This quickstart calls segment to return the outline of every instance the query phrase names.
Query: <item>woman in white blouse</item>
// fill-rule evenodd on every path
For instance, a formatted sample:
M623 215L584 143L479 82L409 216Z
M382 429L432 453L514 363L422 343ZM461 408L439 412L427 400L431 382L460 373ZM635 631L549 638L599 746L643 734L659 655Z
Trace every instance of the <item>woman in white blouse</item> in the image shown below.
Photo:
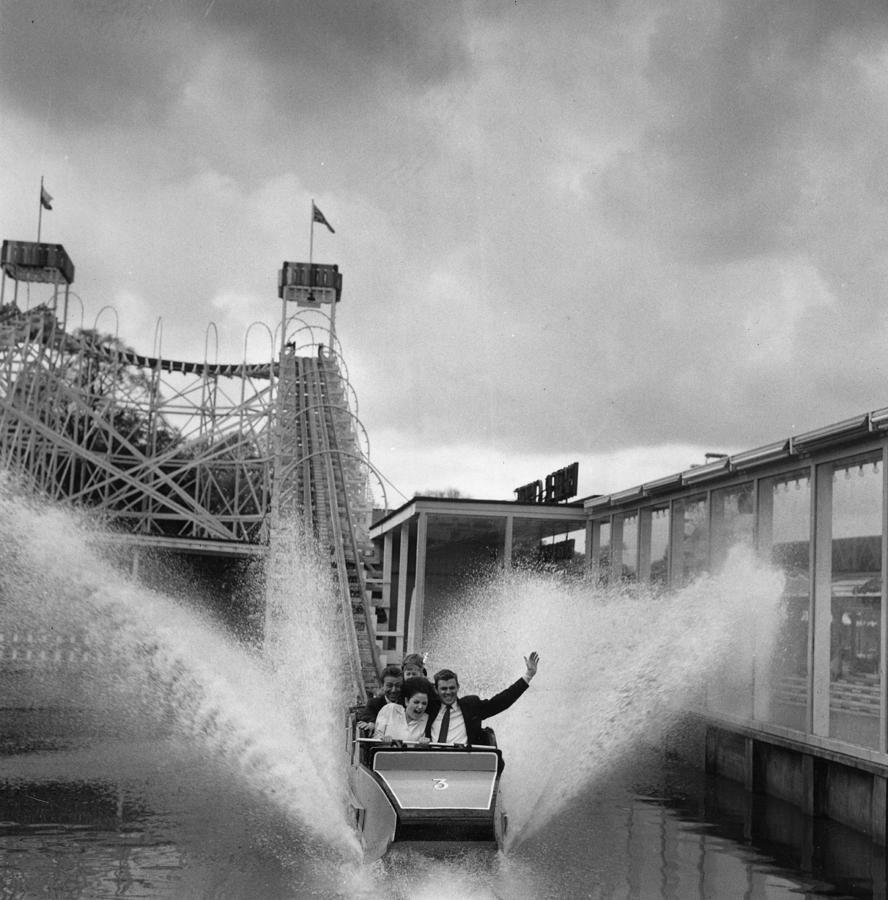
M433 691L431 684L425 678L415 677L404 682L401 689L401 699L403 706L399 703L389 703L381 709L376 719L373 737L387 742L398 741L414 742L422 744L429 743L429 738L424 734L428 718L426 710Z

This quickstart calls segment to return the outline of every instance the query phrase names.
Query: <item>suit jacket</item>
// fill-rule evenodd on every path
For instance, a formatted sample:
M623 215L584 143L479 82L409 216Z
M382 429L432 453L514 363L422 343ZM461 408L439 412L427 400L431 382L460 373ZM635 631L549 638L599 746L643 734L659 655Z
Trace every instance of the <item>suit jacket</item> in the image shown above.
M358 712L357 719L358 722L375 722L377 716L380 711L386 704L386 699L384 695L380 695L370 699L365 707Z
M470 744L486 745L488 741L483 728L483 720L498 714L506 710L526 691L529 686L528 682L522 677L504 690L488 699L483 699L476 695L468 695L464 697L459 697L456 702L459 706L464 718L467 735L467 739ZM431 730L434 719L430 714L429 722L426 729L426 734L431 736Z

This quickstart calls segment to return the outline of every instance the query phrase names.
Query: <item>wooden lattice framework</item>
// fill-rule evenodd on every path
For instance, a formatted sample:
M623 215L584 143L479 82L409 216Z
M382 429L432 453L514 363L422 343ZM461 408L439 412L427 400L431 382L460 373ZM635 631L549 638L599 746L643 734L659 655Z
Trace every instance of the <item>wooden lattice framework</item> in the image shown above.
M380 591L369 527L375 502L369 479L374 476L386 507L384 480L369 462L369 445L330 316L316 310L292 315L284 298L279 335L266 326L270 339L267 361L226 364L165 359L155 345L154 356L144 356L96 329L67 328L71 284L61 294L57 268L13 262L32 246L3 244L3 289L0 293L0 467L30 493L92 511L121 542L139 546L228 555L263 555L282 520L297 516L313 533L323 553L329 551L340 595L356 697L360 700L380 669L372 613ZM23 309L18 305L19 281L53 283L51 300ZM15 295L5 303L6 275L15 280ZM321 326L305 321L312 314L321 318Z
M49 498L97 510L113 529L146 537L203 540L253 545L264 543L271 497L272 425L276 363L228 365L182 362L138 355L122 346L118 340L80 329L67 334L49 304L22 311L13 303L0 308L0 465L31 490Z

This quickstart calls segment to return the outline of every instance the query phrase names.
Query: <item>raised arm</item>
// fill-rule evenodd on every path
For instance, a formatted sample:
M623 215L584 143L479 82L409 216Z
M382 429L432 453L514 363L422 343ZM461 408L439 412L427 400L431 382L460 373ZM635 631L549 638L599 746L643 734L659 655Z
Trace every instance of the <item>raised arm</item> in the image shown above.
M487 718L496 715L510 707L527 689L532 679L536 674L539 660L539 654L533 650L525 659L526 670L524 676L490 699L480 700L479 709L482 718Z

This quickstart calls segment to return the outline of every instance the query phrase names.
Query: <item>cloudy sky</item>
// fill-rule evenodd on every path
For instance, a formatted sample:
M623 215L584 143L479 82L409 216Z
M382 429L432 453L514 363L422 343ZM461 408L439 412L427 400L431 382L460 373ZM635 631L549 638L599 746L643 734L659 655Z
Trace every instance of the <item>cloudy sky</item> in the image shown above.
M202 360L210 321L219 329L221 359L241 360L250 322L279 320L276 279L282 259L307 259L312 197L337 231L315 230L314 261L339 263L346 284L336 323L376 465L403 493L453 487L473 496L512 498L512 488L579 459L581 494L617 490L701 463L705 451L740 451L888 404L888 9L880 2L659 0L481 0L474 2L339 0L0 0L0 203L4 238L35 240L41 175L55 202L43 220L43 240L63 243L77 265L76 289L89 325L107 303L119 311L121 339L148 354L161 316L164 356Z

